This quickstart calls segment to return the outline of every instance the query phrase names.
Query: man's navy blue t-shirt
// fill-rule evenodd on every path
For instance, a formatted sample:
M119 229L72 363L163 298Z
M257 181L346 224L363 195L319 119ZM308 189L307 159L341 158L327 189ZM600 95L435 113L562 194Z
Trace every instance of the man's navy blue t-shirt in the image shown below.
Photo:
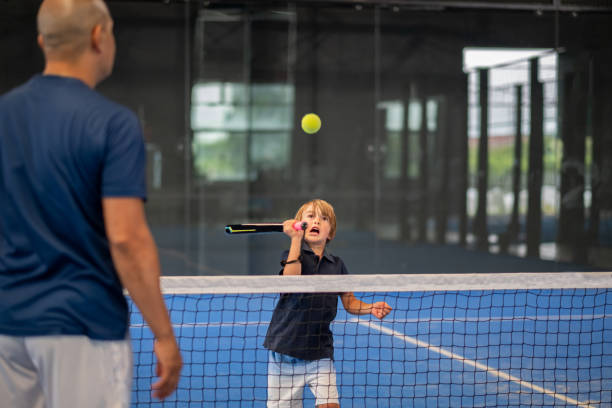
M263 345L270 350L305 360L317 360L325 358L333 359L334 352L333 343L333 337L330 326L337 314L338 300L339 293L290 293L281 295L272 317ZM305 242L302 247L301 275L331 275L348 274L347 268L340 258L331 254L325 249L322 257L320 259ZM285 251L282 255L282 259L286 261L289 251Z
M77 79L57 76L37 75L28 82L0 97L0 333L10 335L85 335L94 339L124 339L128 326L128 309L119 279L112 262L104 225L102 206L102 197L131 197L146 198L144 141L138 118L127 109L106 99Z

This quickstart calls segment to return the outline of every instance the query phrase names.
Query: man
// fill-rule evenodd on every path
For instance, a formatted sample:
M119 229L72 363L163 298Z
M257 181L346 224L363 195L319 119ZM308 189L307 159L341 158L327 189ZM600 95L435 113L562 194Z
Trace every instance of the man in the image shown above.
M145 150L139 123L133 113L96 93L93 88L111 73L115 55L114 24L103 0L43 0L38 15L38 40L46 59L44 72L0 98L0 405L16 408L129 407L132 370L131 348L128 336L128 307L122 291L125 286L154 333L159 379L152 387L157 398L164 399L177 387L182 362L159 285L160 269L156 247L146 221L143 206L146 193L144 171Z

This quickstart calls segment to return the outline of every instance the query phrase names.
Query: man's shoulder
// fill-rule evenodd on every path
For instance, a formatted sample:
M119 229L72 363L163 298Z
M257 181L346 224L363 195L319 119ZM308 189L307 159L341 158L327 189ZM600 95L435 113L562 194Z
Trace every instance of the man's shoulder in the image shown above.
M120 115L132 117L136 117L135 113L127 107L107 97L98 91L91 89L84 89L79 97L81 97L90 104L89 107L91 107L104 110L113 115Z
M109 99L103 95L96 92L96 96L98 100L99 108L105 111L109 119L114 119L124 121L138 122L137 115L129 108L119 103Z
M136 115L131 109L106 97L98 91L90 88L77 78L37 74L25 82L0 95L0 103L9 106L13 104L20 105L20 100L31 99L50 104L58 103L66 109L95 113L96 115L103 114L103 116L136 119Z
M98 91L90 89L85 89L81 95L76 95L73 101L76 105L76 108L85 120L94 122L97 127L105 126L109 126L113 129L119 129L125 127L132 128L140 126L138 117L130 108L110 99Z
M35 77L33 77L27 81L6 91L7 92L0 93L0 103L5 103L9 102L14 99L19 97L25 93L27 93L30 87L31 87L31 83Z

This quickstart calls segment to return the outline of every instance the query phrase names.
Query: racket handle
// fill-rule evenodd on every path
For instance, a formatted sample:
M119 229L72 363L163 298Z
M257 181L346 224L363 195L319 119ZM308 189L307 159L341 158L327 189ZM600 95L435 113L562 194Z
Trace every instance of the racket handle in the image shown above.
M298 221L293 224L293 229L297 231L305 230L307 226L307 223L305 222Z

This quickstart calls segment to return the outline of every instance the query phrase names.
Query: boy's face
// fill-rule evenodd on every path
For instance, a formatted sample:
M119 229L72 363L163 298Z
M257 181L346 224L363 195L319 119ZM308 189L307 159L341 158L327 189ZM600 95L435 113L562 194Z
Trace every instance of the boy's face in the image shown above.
M320 210L315 210L311 204L303 212L300 221L304 221L308 223L308 226L305 233L305 239L308 244L325 244L329 236L331 226L329 218L321 214Z

